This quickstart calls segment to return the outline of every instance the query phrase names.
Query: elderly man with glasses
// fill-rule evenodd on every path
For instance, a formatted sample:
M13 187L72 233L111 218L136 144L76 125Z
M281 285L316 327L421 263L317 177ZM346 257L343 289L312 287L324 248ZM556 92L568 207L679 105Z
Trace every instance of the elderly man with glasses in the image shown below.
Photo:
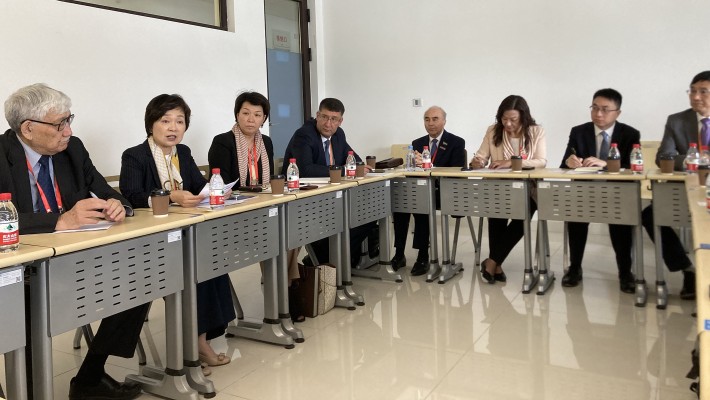
M5 115L10 127L0 138L0 161L3 165L0 192L10 193L19 214L20 234L45 233L77 228L104 220L119 222L132 213L128 201L110 187L94 166L83 143L73 135L71 126L74 116L70 111L71 101L65 94L40 83L20 88L5 101ZM140 395L141 388L134 384L117 382L104 372L104 365L110 354L129 358L133 355L148 307L143 305L104 319L76 376L71 379L69 399L131 399Z
M617 121L621 111L622 95L614 89L600 89L594 95L590 108L592 121L572 128L570 133L568 145L560 168L597 167L605 167L611 143L616 143L621 156L621 168L630 168L630 155L634 144L640 144L640 133L635 128ZM609 235L615 252L621 291L627 293L635 293L635 277L631 271L632 263L631 251L632 247L633 227L628 225L617 225L609 224ZM577 222L568 222L568 232L570 251L570 265L562 280L562 287L576 287L582 279L582 261L587 238L589 223Z

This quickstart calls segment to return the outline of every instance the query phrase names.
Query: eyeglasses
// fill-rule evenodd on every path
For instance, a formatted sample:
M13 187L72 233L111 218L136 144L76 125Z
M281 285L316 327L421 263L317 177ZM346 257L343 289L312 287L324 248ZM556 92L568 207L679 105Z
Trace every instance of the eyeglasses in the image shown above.
M58 132L59 132L63 131L66 127L67 125L71 126L75 116L76 115L72 114L67 117L63 119L58 123L52 123L48 122L29 119L28 119L24 121L29 121L33 122L52 126L56 127Z
M692 89L686 90L686 93L691 96L697 95L704 96L702 97L708 96L709 93L710 95L710 90L706 89L702 88L704 89Z
M316 116L324 122L328 122L328 121L334 124L337 123L338 123L341 121L341 117L333 116L328 116L324 114L319 114Z
M588 108L594 113L596 113L600 112L603 114L607 114L611 112L619 111L619 109L609 109L605 107L600 107L593 105Z

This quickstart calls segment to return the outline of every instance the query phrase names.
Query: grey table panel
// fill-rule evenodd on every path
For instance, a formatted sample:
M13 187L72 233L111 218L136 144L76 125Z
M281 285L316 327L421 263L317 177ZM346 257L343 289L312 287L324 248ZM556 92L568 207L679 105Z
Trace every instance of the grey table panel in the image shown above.
M348 194L350 198L349 222L350 228L356 227L388 217L391 213L391 194L389 181L378 181L348 189Z
M537 194L538 204L545 205L538 207L539 218L543 220L550 220L628 225L640 225L640 203L636 201L639 197L639 182L609 181L539 181Z
M49 335L53 336L145 303L183 290L183 258L181 230L167 232L163 232L50 258L48 273Z
M684 182L662 182L652 181L653 193L654 224L659 226L680 227L691 227L691 219L688 204L687 195Z
M23 267L19 266L15 268L7 268L0 270L4 282L9 283L4 286L0 287L0 304L2 304L2 308L0 308L0 321L3 323L0 327L0 353L6 353L25 346L25 303L23 273ZM19 280L11 283L6 280L10 277L18 276Z
M279 252L278 231L279 227L277 206L265 208L203 222L196 225L196 238L197 282L202 282L213 278L276 256Z
M526 196L517 195L527 189L522 181L499 179L477 179L441 178L441 214L452 215L515 219L523 220L527 218L526 211Z
M431 209L429 187L432 181L431 179L425 177L417 178L404 178L403 177L391 179L391 204L392 212L398 212L418 214L429 214Z
M336 191L296 200L286 203L287 213L287 248L291 249L308 244L321 239L326 238L343 231L343 206L336 203L343 202L343 191Z

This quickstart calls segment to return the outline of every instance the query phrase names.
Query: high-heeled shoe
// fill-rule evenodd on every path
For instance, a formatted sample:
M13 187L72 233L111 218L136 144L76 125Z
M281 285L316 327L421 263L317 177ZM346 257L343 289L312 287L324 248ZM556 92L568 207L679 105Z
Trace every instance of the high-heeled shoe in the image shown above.
M487 262L493 262L493 260L489 259L485 259L481 264L481 276L486 282L490 284L494 284L495 280L494 276L490 273L486 267Z
M205 362L201 362L201 368L203 376L207 377L207 376L211 375L212 371L209 367Z
M507 282L507 277L505 273L506 272L501 271L500 273L495 273L494 276L493 276L496 281L503 282Z

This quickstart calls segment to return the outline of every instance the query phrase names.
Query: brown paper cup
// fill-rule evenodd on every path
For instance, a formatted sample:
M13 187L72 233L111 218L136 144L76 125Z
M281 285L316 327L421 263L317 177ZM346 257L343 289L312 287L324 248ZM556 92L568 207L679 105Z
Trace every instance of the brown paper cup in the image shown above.
M706 181L707 177L710 172L710 167L704 166L702 168L698 167L698 175L699 185L701 186L705 186Z
M366 160L367 165L373 169L377 168L376 167L376 157L374 156L368 156L367 155Z
M620 160L607 160L607 172L612 173L619 173L620 169Z
M166 190L153 190L151 193L151 203L154 217L166 217L168 214L170 194L170 191Z
M357 162L356 165L356 178L363 178L365 175L365 163L361 162Z
M522 170L522 157L518 156L515 156L511 157L511 170L514 172L521 172Z
M342 167L340 166L331 166L329 170L330 182L332 184L340 184L342 177Z
M274 196L281 196L284 194L284 190L285 176L283 175L273 175L275 176L271 176L270 183L272 194Z
M659 161L661 172L663 174L673 174L675 164L674 159L660 159L660 163Z

